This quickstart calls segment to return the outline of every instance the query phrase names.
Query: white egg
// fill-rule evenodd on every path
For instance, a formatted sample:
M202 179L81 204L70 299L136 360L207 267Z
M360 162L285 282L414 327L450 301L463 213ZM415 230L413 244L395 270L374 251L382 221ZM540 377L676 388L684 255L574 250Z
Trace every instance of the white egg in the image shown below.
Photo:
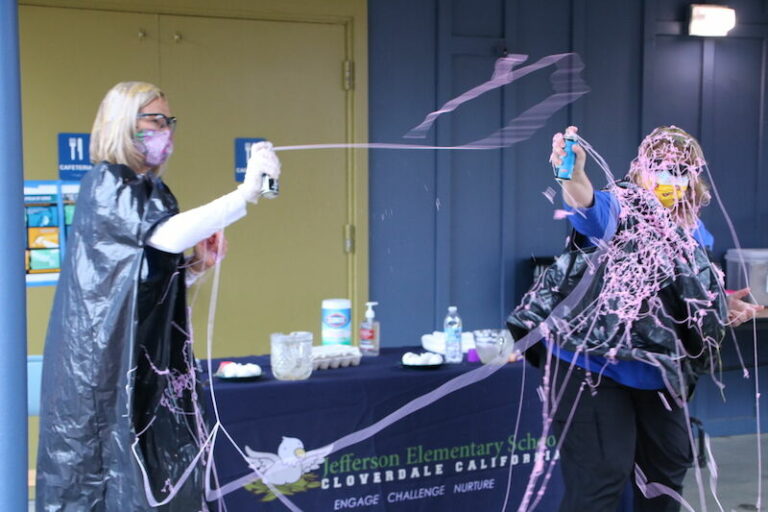
M419 364L419 356L416 354L412 352L406 352L402 357L402 363L406 365L415 365Z
M442 356L439 354L434 353L430 353L429 355L427 364L433 365L442 364L443 360Z
M243 366L246 370L247 376L259 376L262 374L262 370L260 366L256 364L252 363L248 363Z
M237 364L235 363L231 363L227 365L220 369L220 372L222 376L228 378L235 377L237 374Z

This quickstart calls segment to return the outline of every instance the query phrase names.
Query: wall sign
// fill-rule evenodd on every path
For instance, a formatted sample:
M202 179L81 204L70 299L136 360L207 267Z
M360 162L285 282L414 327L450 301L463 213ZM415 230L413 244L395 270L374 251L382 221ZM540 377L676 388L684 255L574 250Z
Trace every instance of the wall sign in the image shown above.
M86 133L58 133L58 164L59 178L62 180L79 181L85 173L91 169L92 165L90 159L90 134Z
M250 149L252 144L265 141L265 138L236 138L234 143L235 161L235 182L241 182L244 180L247 163L250 156Z

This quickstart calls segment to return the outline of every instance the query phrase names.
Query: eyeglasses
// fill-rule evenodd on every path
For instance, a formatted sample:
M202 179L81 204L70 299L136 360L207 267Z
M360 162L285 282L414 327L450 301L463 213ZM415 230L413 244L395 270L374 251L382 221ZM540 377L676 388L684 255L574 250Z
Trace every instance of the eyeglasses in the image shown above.
M137 119L146 119L155 123L156 127L160 130L169 129L174 130L177 122L177 118L167 116L161 113L141 113L137 115Z

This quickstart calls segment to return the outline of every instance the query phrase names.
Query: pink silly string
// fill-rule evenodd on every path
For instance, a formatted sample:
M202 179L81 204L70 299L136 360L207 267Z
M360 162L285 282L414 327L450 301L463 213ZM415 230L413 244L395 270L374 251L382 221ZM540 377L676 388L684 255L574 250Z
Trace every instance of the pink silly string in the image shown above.
M550 77L555 94L544 100L556 105L561 104L558 109L587 93L589 89L581 79L580 74L585 67L577 53L566 53L547 56L533 64L517 70L512 68L528 59L526 55L510 55L497 60L492 78L487 82L466 92L443 105L440 109L427 115L424 121L406 134L406 138L423 138L440 115L451 112L463 104L489 91L511 83L531 73L552 65L557 67ZM508 135L524 136L523 134L533 127L523 125L541 120L544 115L544 121L550 117L552 112L546 114L550 107L543 102L528 110L526 115L513 121L506 127L490 136L488 140L502 140L501 134L506 131Z
M578 93L566 93L559 91L519 116L501 131L491 135L486 141L478 141L462 146L444 147L383 144L340 144L280 147L274 149L282 150L333 148L363 148L406 149L497 149L528 137L546 121L546 117L586 93L588 89L584 86ZM473 375L468 379L457 378L431 393L404 406L399 410L368 428L346 436L331 445L330 453L367 438L399 419L427 405L442 396L490 375L495 369L482 375ZM214 497L219 498L249 482L261 477L256 472L223 486L216 490L211 490L208 486L209 482L206 478L207 495L210 500ZM577 56L560 56L549 60L553 62L578 60ZM562 74L555 74L553 79L556 89L561 89L565 82L561 80ZM497 67L495 74L496 78L505 74L505 69L502 65ZM218 420L218 407L214 400L214 408L217 419L216 426L226 432ZM584 84L573 76L567 85ZM212 320L209 314L209 348L211 338L210 327ZM500 142L493 142L494 137L502 137ZM285 503L280 493L276 492L277 496ZM235 443L227 434L231 442ZM211 395L215 394L212 388Z
M506 85L528 73L549 65L554 62L552 56L546 57L547 61L551 61L538 66L528 66L519 70L513 74L512 71L515 66L526 61L529 56L516 54L512 54L497 60L494 65L494 71L490 80L466 92L444 104L441 108L428 114L423 122L409 131L404 137L409 138L423 138L430 129L439 116L451 112L463 104L480 96L496 88ZM537 64L541 64L545 59L541 59Z
M216 472L213 453L219 431L223 432L226 437L244 461L248 460L246 456L221 422L215 390L214 378L209 380L210 394L216 420L211 433L211 443L205 467L205 496L207 501L218 500L220 508L224 508L223 496L228 493L241 488L245 483L237 485L233 481L224 486L220 486L217 478L217 489L211 489L211 475ZM208 375L213 375L212 360L212 352L215 315L220 284L221 260L217 260L214 266L213 284L209 306L207 337L207 359ZM300 512L300 509L261 474L258 469L252 468L253 472L248 475L252 481L260 479L281 502L292 512ZM223 236L218 239L217 253L221 253ZM235 481L238 483L244 479L242 478Z
M528 56L520 55L512 55L497 60L492 78L483 84L468 91L451 100L438 110L429 114L422 123L408 132L404 137L411 138L423 138L439 116L451 112L461 105L485 93L513 82L536 71L553 65L557 68L550 77L554 93L519 115L502 128L486 137L466 144L454 146L443 146L385 143L342 143L278 146L273 149L277 151L286 151L316 149L385 149L408 150L482 150L501 149L529 138L551 118L553 114L589 92L589 88L580 76L584 66L578 54L567 53L547 56L532 64L516 71L512 69L515 65L525 61Z
M563 387L558 395L554 386L556 379L547 377L547 373L553 357L550 349L548 349L548 359L545 368L545 382L553 383L552 395L553 399L550 404L543 407L543 419L544 423L543 432L538 444L534 459L542 462L540 466L536 466L529 477L529 481L524 495L518 508L518 512L526 512L530 510L534 510L544 496L554 469L557 456L552 459L544 473L543 454L546 446L541 442L548 436L556 410L559 408L566 384L571 377L575 365L571 363L565 375ZM559 454L561 448L571 424L577 407L587 382L583 381L580 386L565 423L562 432L555 448L555 453ZM544 474L543 480L532 503L528 507L528 503L532 498L538 478ZM551 372L556 375L560 362L559 358L555 363L555 369Z
M690 311L686 321L689 327L698 330L700 335L704 334L700 324L701 308L697 312L694 306L707 305L702 301L689 300L686 305ZM697 213L702 203L684 198L676 213L683 213L677 217L685 219L685 213ZM723 206L715 185L710 174L710 181L713 192L726 219L737 247L739 246L733 224ZM761 447L758 441L757 451L758 465L758 507L760 506L761 498L762 462ZM717 358L719 348L713 339L705 339L705 344L703 348L711 353L710 357ZM757 347L755 328L753 322L753 348L756 355ZM717 474L710 469L712 475L710 485L714 494L714 482ZM746 377L749 372L744 368L743 359L739 353L739 357ZM712 375L713 380L722 390L724 386ZM757 418L757 432L760 433L760 418L758 413ZM722 274L718 272L717 278L718 282L722 282ZM709 169L702 164L703 169L709 176ZM756 401L759 408L759 393L756 392ZM735 337L731 329L731 336L735 343ZM759 390L759 384L755 383L755 388ZM698 163L703 164L703 158ZM716 469L713 462L712 467ZM715 371L714 367L711 372ZM725 323L724 319L720 319Z
M716 501L720 509L723 510L720 500L718 499L716 489L718 477L718 468L713 453L712 455L710 437L707 433L704 434L705 444L707 465L710 475L709 484L710 482L710 492Z
M454 378L428 393L409 402L387 416L367 427L347 435L320 449L316 450L328 455L369 438L399 420L429 405L435 401L449 394L488 377L503 367L501 364L488 364ZM206 477L206 493L207 499L221 498L225 495L239 489L243 486L262 477L259 472L255 471L215 489L209 488L209 479ZM560 315L566 310L573 307L579 302L590 285L594 276L589 274L584 277L571 294L558 305L553 312L552 316ZM516 346L526 348L537 342L542 336L540 328L536 328L518 342ZM497 359L501 361L506 360L516 347L510 344ZM288 506L290 502L275 489L274 494ZM215 434L220 429L228 435L221 423L217 419ZM240 451L233 439L228 436L235 448Z
M576 408L581 398L586 383L582 383L576 398L572 406L564 426L562 434L559 439L555 448L555 453L559 455L559 453L568 431L572 423ZM557 458L556 456L549 464L543 481L538 491L535 499L528 510L533 510L537 507L544 495L554 471ZM538 457L540 452L536 453ZM543 447L539 449L543 451Z
M672 411L672 407L670 405L663 392L659 391L658 394L659 397L666 410L671 412Z
M688 441L692 451L694 462L693 466L699 497L699 502L703 512L707 512L707 506L705 496L705 491L702 479L701 469L696 460L696 444L694 438L689 407L687 402L685 401L681 404L685 419L686 432L688 437ZM682 369L681 365L677 365L677 371L680 379L682 377ZM678 350L682 347L682 343L678 343ZM716 494L714 496L718 503L719 506L720 504ZM724 512L721 505L720 507L720 512Z
M541 460L537 460L534 456L534 466L532 470L521 502L518 508L518 512L527 511L528 504L532 498L533 492L539 477L542 473L543 464ZM540 449L542 439L546 439L552 420L552 416L549 412L549 400L545 399L542 403L542 424L543 422L542 434L537 445L536 455ZM541 392L542 396L547 397L549 391L551 366L549 362L551 358L551 348L548 348L547 358L548 360L544 368L544 374L542 379ZM545 334L543 330L542 334Z
M470 378L449 382L450 385L410 402L388 417L366 429L351 434L342 438L336 443L331 443L329 453L363 440L375 434L384 428L408 414L428 405L446 394L484 378L489 375L473 374ZM213 489L209 488L210 474L206 473L207 496L221 499L226 494L240 488L244 484L262 477L258 472L254 472L234 482ZM640 280L640 285L646 287L648 291L653 289L664 275L665 270L661 276L652 274L648 275L650 282L646 283ZM559 317L553 314L543 325L545 329L550 325L560 330L567 330L558 319ZM235 441L229 435L219 421L217 410L217 423L212 432L214 442L220 428L225 434L231 443L237 448ZM637 304L636 298L623 291L616 297L633 307ZM537 341L536 337L541 336L542 332L532 332L534 336L525 338L519 341L529 346ZM597 261L606 261L615 255L608 254L612 249L608 243L601 247L602 253L606 260ZM616 305L597 303L592 306L596 310L600 308L610 311L612 307L616 310ZM212 317L209 313L209 350L212 338ZM213 467L212 453L209 453L208 463L205 470L210 471ZM547 478L545 477L543 486L539 488L537 495L541 496L545 491ZM595 269L597 265L594 260L590 260L591 270ZM574 299L570 302L571 306L580 301L574 294ZM285 503L279 491L274 490L275 495ZM538 475L542 474L543 467L537 465ZM423 149L448 149L446 148L423 147ZM633 314L627 314L626 319L631 321ZM308 146L296 147L296 149L308 149ZM211 372L210 363L211 359L209 351L208 364ZM338 145L337 147L351 147L351 145ZM292 511L297 509L286 504ZM470 149L491 149L475 147ZM629 347L629 340L626 340L626 346ZM664 227L662 223L656 227ZM410 149L414 146L405 145ZM648 254L652 259L654 254ZM210 394L214 395L213 388ZM602 257L598 252L598 258ZM214 311L215 307L208 311Z
M758 472L757 470L758 493L755 506L759 511L762 506L762 474L763 470L762 457L762 446L759 440L762 431L761 422L761 413L759 396L758 351L756 322L753 318L752 325L753 331L752 335L753 345L754 367L755 383L754 381L755 396L756 436L757 436L756 449ZM712 192L723 215L729 230L735 248L741 249L741 244L736 232L733 222L726 210L714 180L707 165L702 166L710 183ZM739 266L743 276L747 276L746 264L743 257L743 253L739 250ZM735 335L731 327L732 338L737 350L742 367L746 373L746 368L740 353ZM752 298L754 302L754 296Z
M698 271L693 253L697 243L691 239L689 230L679 231L677 223L667 216L657 217L659 210L655 199L648 192L645 201L642 196L646 191L638 190L634 195L640 197L630 197L630 191L612 187L620 204L623 222L634 221L635 233L623 239L621 235L615 236L607 244L599 244L604 252L598 261L609 269L597 300L586 308L581 318L577 317L573 322L582 329L586 323L590 324L584 339L590 338L595 328L594 319L601 315L614 314L626 327L626 333L619 346L632 347L628 334L633 322L646 317L655 318L656 314L665 315L660 301L652 300L664 284L676 278L676 269L670 262L680 258L689 263L694 271ZM559 323L557 333L564 338L574 333L578 329ZM604 355L616 356L617 352L616 347L605 350ZM532 492L532 483L537 475L532 475L526 495ZM644 313L642 309L644 302L651 305L650 311ZM698 301L697 307L709 307L708 301ZM687 323L698 323L699 331L701 318L692 318ZM605 175L611 178L610 170L604 165ZM592 149L583 139L579 142L586 148ZM626 275L631 281L627 287ZM593 350L597 347L587 347L587 351ZM541 489L538 495L544 495ZM708 296L710 302L714 297Z
M651 194L640 188L630 189L611 187L621 207L620 220L634 223L633 231L627 230L613 237L601 262L606 265L606 280L601 290L598 303L587 309L582 315L584 319L600 315L616 315L628 332L635 321L659 313L660 306L640 315L640 309L650 298L654 297L665 283L677 278L670 262L682 259L696 268L693 252L697 245L688 232L680 234L677 224L659 207ZM582 138L579 143L589 152L592 148ZM611 177L610 171L605 168L606 176ZM625 345L631 349L628 336Z
M688 512L696 512L686 500L679 493L665 485L658 483L648 483L647 478L641 468L637 465L635 465L635 483L637 487L645 497L649 499L665 495L670 496L682 505Z
M512 480L512 476L514 465L510 463L507 478L507 484L504 501L502 508L502 510L506 510L507 505L509 501L511 490ZM517 439L522 413L523 399L518 400L518 405L513 433L514 439ZM521 387L520 396L523 397L525 390L526 365L523 364L521 376ZM510 458L515 454L517 443L514 443L509 456Z

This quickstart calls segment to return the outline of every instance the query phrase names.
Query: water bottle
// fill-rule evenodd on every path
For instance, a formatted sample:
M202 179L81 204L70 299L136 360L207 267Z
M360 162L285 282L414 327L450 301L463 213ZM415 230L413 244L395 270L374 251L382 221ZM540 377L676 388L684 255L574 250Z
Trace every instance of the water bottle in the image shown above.
M448 313L444 321L445 353L445 359L447 363L461 363L463 357L461 344L462 332L462 323L461 318L457 315L457 306L449 306Z

